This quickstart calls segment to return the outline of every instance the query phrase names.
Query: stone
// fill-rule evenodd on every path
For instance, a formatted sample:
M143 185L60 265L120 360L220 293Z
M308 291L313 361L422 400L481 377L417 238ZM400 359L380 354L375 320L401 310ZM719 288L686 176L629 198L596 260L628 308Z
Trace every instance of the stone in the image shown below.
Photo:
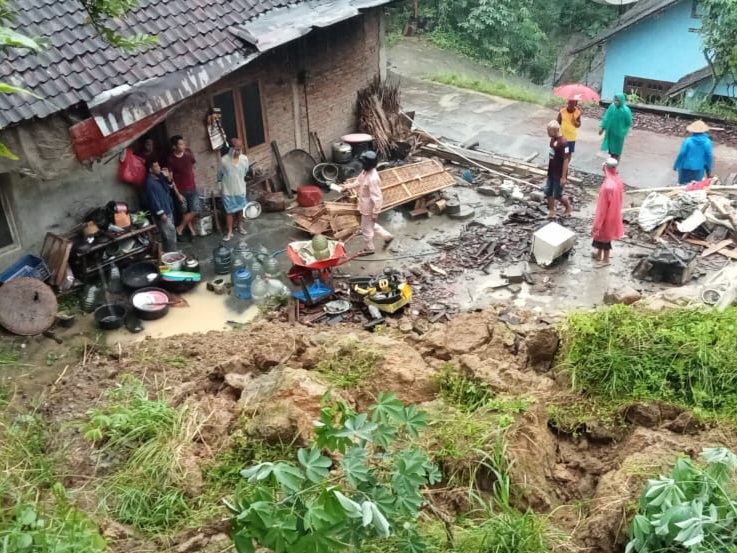
M203 533L198 533L185 541L179 544L175 549L175 553L188 553L195 550L201 550L204 546L209 541Z
M630 305L640 300L642 297L641 293L628 285L623 287L613 288L609 288L604 295L603 301L607 305L619 304Z
M693 417L692 413L688 411L684 411L672 421L665 425L665 428L673 432L685 434L696 434L705 427L703 424Z
M491 186L486 185L482 186L476 187L476 191L480 194L486 196L492 196L494 197L499 196L499 190Z
M518 284L511 284L508 288L509 291L513 294L519 294L521 291L521 286Z
M445 325L435 325L432 330L423 336L423 343L437 357L444 356L449 360L453 354L462 354L471 353L479 349L490 341L493 333L489 326L487 316L482 313L463 313L455 317Z
M560 340L555 328L551 327L542 329L536 332L531 332L526 336L525 343L527 351L527 365L537 372L546 372L551 368L558 350Z
M507 279L510 284L518 284L523 282L526 268L524 263L518 263L504 269L501 273L502 277Z
M625 407L623 413L625 419L631 423L648 428L652 428L658 426L661 420L661 415L659 407L657 405L642 403L634 403Z

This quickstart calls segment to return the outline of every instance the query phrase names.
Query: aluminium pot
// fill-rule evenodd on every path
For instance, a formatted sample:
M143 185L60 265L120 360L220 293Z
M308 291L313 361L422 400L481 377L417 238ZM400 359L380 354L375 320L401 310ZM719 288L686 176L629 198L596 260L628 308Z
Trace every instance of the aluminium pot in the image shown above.
M141 288L154 286L160 281L160 271L159 266L156 262L150 261L140 261L132 264L124 268L121 272L121 281L125 287L131 290L136 290Z
M332 144L332 158L334 163L345 163L351 161L352 157L352 146L345 142L337 142Z

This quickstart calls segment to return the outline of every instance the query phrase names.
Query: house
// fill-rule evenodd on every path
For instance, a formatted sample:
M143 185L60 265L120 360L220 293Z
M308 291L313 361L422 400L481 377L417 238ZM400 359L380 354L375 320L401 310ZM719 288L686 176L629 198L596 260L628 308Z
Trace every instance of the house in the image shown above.
M699 33L701 12L699 0L640 0L609 28L574 50L574 54L600 44L604 49L604 70L601 95L605 99L612 99L617 92L635 94L648 103L665 97L671 88L688 75L701 70L701 75L706 64ZM725 95L734 96L734 92L724 87ZM698 82L707 91L709 85L702 80ZM685 86L693 86L690 82Z
M213 187L220 153L211 147L205 121L211 107L220 107L226 134L244 136L250 163L267 170L276 164L269 144L276 139L283 153L296 148L309 149L309 132L316 132L326 145L355 128L355 93L385 71L383 0L144 0L118 24L121 33L144 33L157 36L158 44L144 51L130 52L115 49L95 35L78 0L9 0L8 5L17 14L11 25L29 36L48 36L48 47L39 53L17 50L1 54L0 80L31 90L35 96L0 94L0 139L20 160L0 159L0 270L10 265L22 252L37 253L47 231L62 233L76 225L88 210L112 200L133 201L133 189L116 178L119 156L122 150L148 132L162 141L178 133L184 136L197 159L196 174L199 187Z

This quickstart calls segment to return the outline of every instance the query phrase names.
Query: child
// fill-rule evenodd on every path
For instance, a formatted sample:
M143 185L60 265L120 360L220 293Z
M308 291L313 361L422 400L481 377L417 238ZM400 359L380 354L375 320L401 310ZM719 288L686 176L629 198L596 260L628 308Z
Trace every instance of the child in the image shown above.
M375 253L374 238L375 233L384 240L384 248L393 240L393 236L378 224L378 218L383 206L383 197L381 189L381 181L376 168L378 163L377 154L370 150L362 153L358 159L364 169L353 183L336 188L341 190L357 189L358 205L361 216L361 230L365 243L364 249L358 255L370 255Z
M592 245L595 250L592 255L597 262L598 267L609 265L609 259L612 246L611 241L621 239L624 235L622 216L624 185L617 172L618 161L610 157L604 164L604 180L599 192L592 232L593 241Z

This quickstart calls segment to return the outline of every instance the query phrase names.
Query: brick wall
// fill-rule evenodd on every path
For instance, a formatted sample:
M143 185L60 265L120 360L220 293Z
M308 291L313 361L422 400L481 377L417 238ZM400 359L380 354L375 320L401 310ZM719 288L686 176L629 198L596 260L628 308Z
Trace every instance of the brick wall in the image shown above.
M308 130L317 132L326 153L329 157L331 144L344 134L357 131L355 110L356 92L367 85L379 73L382 10L373 10L330 28L314 31L302 39L286 45L264 55L229 77L217 83L188 101L166 120L168 135L182 134L197 158L196 173L199 187L214 186L219 153L211 151L205 127L205 118L213 96L226 89L257 80L260 84L267 136L267 143L247 152L251 163L264 168L277 169L269 142L276 139L283 154L297 147L308 150L317 158L317 152L308 139ZM304 83L299 82L298 75L303 72L305 76Z

